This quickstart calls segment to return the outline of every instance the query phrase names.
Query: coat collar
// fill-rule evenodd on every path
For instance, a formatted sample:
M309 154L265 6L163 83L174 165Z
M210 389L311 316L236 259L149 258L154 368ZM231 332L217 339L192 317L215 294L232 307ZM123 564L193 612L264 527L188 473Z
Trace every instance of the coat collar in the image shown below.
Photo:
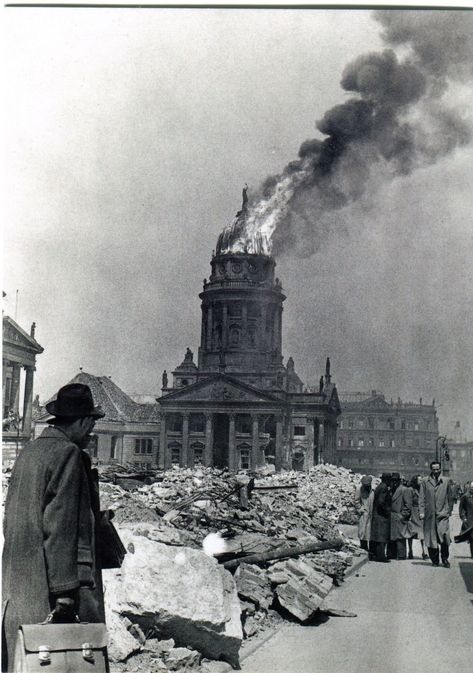
M50 439L65 439L69 442L75 444L72 441L62 429L56 426L49 426L44 429L40 436L41 438Z
M437 486L443 483L443 478L441 475L439 478L437 482L437 484L434 479L430 474L427 480L428 481L434 486Z

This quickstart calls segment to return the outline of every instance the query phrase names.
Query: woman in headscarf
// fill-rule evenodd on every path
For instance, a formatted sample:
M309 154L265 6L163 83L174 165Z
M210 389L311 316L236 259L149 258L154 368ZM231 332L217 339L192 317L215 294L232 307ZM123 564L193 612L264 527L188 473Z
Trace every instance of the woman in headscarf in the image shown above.
M372 489L372 477L369 475L363 475L360 484L357 486L355 496L355 503L359 517L358 524L358 533L361 548L371 552L369 548L372 514L374 493Z
M420 475L414 475L409 483L409 487L412 493L412 506L411 515L406 524L406 535L408 542L408 558L413 560L413 540L417 539L421 542L422 552L422 559L428 559L428 555L425 551L424 542L423 523L420 519L419 514L419 507Z

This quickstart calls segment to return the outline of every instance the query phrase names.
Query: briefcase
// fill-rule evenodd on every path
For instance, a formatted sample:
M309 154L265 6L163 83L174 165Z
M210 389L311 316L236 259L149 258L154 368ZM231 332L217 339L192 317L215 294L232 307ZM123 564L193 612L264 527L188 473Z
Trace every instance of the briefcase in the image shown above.
M13 673L108 673L107 643L108 639L105 623L46 623L44 624L22 625L19 629L15 652Z

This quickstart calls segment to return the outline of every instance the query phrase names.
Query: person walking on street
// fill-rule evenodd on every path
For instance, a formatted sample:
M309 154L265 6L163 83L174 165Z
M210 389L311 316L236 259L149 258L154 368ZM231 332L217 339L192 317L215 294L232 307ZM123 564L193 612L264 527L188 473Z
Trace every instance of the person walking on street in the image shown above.
M386 546L390 540L391 516L391 492L389 487L391 479L391 473L382 473L381 482L377 487L374 492L372 516L370 538L373 544L374 561L381 562L390 562L386 555Z
M471 558L473 559L473 480L469 485L467 492L461 496L459 506L459 515L462 521L462 530L460 536L463 539L458 541L469 541ZM456 537L454 541L457 541Z
M400 473L392 473L391 487L392 495L390 546L390 557L399 560L405 560L407 556L406 539L408 535L407 524L410 518L412 509L412 500L411 491L402 484Z
M76 613L83 622L104 622L103 594L101 576L96 557L96 532L100 515L99 510L98 484L95 484L89 456L84 451L96 420L105 416L100 407L95 406L89 386L77 383L66 385L58 391L57 398L46 405L47 411L54 417L39 438L26 445L19 454L12 471L6 501L4 518L3 591L2 672L14 671L14 649L19 625L43 622L51 612L57 621L70 620Z
M361 548L371 553L371 548L370 535L374 494L372 487L372 476L368 475L362 475L361 482L356 488L355 497L355 504L359 518L358 523L358 533Z
M408 559L413 559L413 540L416 539L420 540L422 551L422 559L426 560L429 558L425 550L424 544L423 523L419 517L419 507L420 475L414 475L409 483L409 487L411 491L411 499L412 503L411 510L411 515L406 527L407 528L408 554Z
M421 483L419 497L419 515L424 527L424 540L433 566L439 566L439 546L441 560L444 567L449 568L449 549L450 541L449 518L452 514L453 504L453 496L450 479L441 476L441 469L439 461L432 461L430 465L430 476Z

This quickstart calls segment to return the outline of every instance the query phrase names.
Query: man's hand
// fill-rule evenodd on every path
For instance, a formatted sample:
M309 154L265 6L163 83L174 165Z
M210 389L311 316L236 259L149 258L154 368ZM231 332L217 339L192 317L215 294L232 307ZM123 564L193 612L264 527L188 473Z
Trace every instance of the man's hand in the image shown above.
M424 520L424 514L422 513L419 514L419 519L422 520Z
M68 595L64 596L56 596L54 609L52 613L53 617L52 621L56 623L67 623L75 621L76 607L76 603L73 597Z

